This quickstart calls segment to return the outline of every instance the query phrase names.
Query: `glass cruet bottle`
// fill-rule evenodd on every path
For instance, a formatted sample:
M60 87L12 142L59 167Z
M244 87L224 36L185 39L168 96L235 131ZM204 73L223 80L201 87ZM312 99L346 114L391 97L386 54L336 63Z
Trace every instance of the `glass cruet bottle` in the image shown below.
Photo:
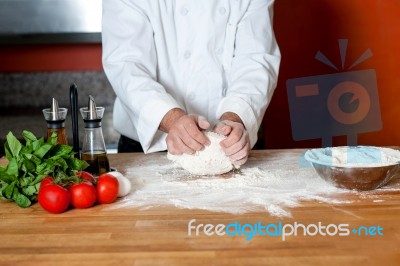
M96 105L93 97L89 96L88 107L79 108L84 121L85 126L84 131L84 136L82 148L82 160L86 161L90 165L85 170L96 176L109 172L110 168L103 136L101 123L103 116L105 108L103 107L96 107Z
M43 109L42 111L44 116L47 123L47 139L52 136L53 132L57 132L57 143L59 144L63 144L68 145L66 132L65 127L65 120L67 115L68 109L66 108L60 108L56 99L53 98L52 101L51 108Z

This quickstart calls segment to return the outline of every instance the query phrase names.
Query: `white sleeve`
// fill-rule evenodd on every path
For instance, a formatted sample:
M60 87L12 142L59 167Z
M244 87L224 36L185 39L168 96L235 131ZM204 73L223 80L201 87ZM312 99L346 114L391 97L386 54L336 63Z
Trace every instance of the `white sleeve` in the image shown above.
M241 118L249 134L252 148L257 140L257 133L276 86L280 62L280 52L274 36L272 23L273 17L273 0L255 0L250 2L249 8L238 24L236 34L234 55L231 66L228 87L224 98L219 105L217 112L217 117L221 117L224 112L234 112Z
M156 81L157 61L157 57L153 35L153 29L146 15L132 1L122 0L117 1L109 0L103 0L103 15L102 32L103 54L102 58L104 70L118 98L121 102L128 114L130 120L126 123L132 123L137 131L138 138L145 152L160 150L156 147L152 147L153 144L158 142L162 135L157 132L160 123L165 114L172 108L179 107L176 101L167 93L162 85Z

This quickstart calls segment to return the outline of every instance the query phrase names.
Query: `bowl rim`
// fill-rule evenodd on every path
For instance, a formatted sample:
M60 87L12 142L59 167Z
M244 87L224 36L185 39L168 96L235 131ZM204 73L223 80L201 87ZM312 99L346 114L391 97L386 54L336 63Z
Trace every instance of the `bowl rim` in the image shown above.
M313 149L309 149L304 153L304 157L307 161L311 163L314 168L315 168L315 164L317 164L323 166L332 168L353 169L373 169L387 167L399 166L400 165L400 161L395 162L382 165L370 165L370 166L366 164L360 165L355 164L343 165L336 165L332 163L323 162L316 159L310 157L311 150L321 150L325 148L315 148Z

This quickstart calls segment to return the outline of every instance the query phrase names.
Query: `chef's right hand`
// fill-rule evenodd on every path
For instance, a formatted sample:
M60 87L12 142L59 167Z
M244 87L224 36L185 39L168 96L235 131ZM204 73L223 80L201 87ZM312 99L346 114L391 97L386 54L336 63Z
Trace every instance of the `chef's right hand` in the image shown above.
M189 115L180 109L176 108L169 111L165 116L162 121L160 125L160 129L168 134L166 140L168 151L172 154L178 155L183 153L192 154L196 151L202 150L205 146L210 144L209 140L202 131L207 129L210 127L210 123L203 117L198 115Z

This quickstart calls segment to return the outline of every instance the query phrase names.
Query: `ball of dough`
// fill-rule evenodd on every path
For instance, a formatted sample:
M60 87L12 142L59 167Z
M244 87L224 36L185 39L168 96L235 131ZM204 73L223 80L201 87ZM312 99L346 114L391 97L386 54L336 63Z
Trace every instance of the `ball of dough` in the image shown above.
M169 153L167 154L167 158L173 161L189 172L194 175L215 175L227 173L233 169L233 165L230 160L225 154L219 144L226 137L213 132L205 132L205 134L210 140L211 144L203 149L192 154L173 155Z

